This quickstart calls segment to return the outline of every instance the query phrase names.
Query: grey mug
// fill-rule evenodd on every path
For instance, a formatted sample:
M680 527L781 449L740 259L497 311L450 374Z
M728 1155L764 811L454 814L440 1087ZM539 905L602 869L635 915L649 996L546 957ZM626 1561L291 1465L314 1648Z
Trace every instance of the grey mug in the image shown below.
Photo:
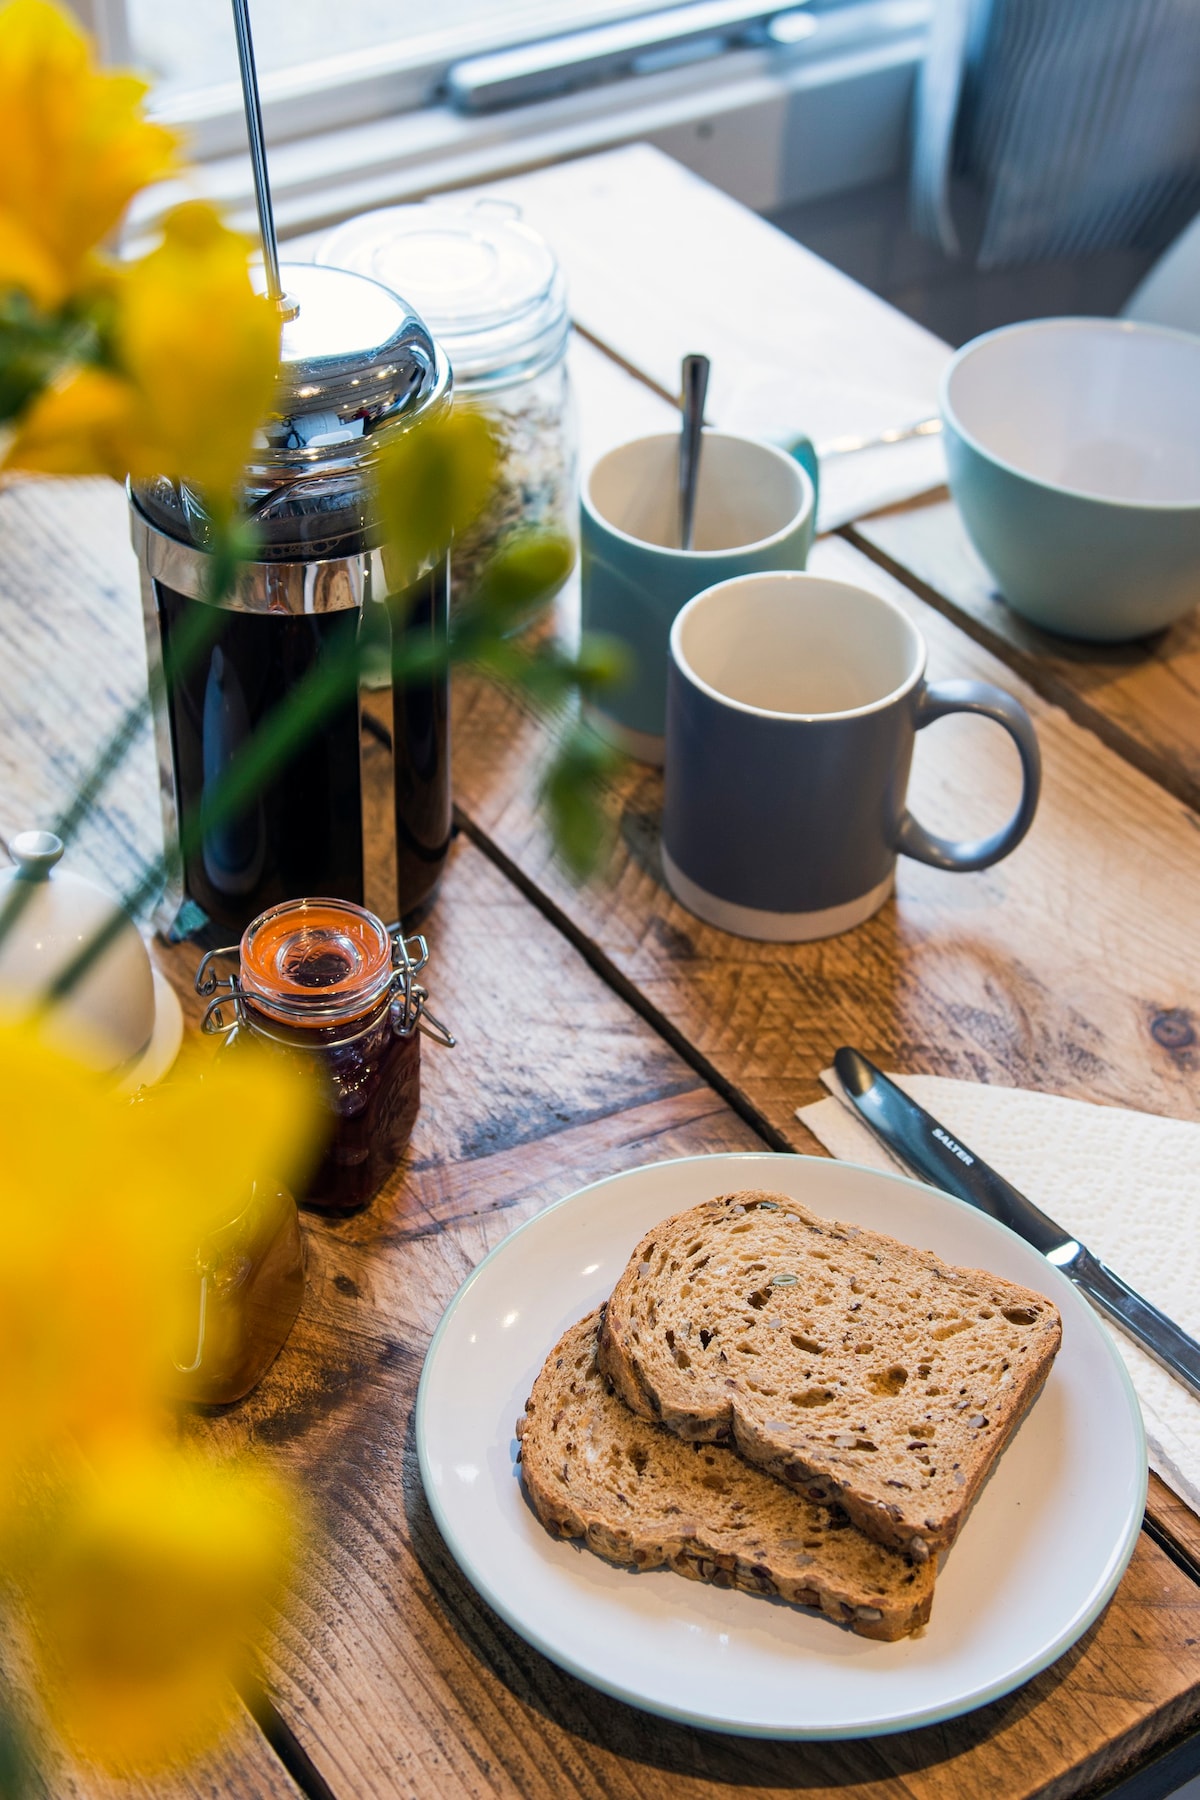
M807 573L768 573L728 580L694 597L677 615L670 635L662 853L665 878L674 895L698 917L738 935L774 941L805 941L850 929L875 913L891 892L897 853L951 871L981 870L1012 852L1032 823L1040 788L1040 756L1032 720L1017 699L990 684L972 680L925 682L926 647L918 629L897 605L868 589ZM999 831L975 841L957 842L933 835L906 810L905 799L916 731L953 712L977 713L1000 724L1016 743L1024 781L1014 816Z

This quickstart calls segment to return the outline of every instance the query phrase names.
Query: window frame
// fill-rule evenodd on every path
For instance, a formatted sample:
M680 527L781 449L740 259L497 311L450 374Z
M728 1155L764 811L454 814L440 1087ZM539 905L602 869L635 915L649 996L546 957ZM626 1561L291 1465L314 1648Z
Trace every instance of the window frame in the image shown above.
M516 48L501 32L483 33L466 25L426 37L415 60L410 47L397 43L379 45L261 75L260 82L265 129L273 145L446 105L446 80L455 65ZM763 20L807 10L815 26L808 37L764 51L781 71L796 63L843 54L911 27L914 4L928 11L931 0L776 0L751 6L746 8ZM151 115L186 131L192 157L201 162L240 154L245 144L240 87L235 79L217 84L150 97ZM98 40L105 60L137 65L130 40L126 0L70 0ZM639 16L678 13L682 21L710 0L651 0L623 22L633 23ZM750 40L733 32L726 50L706 62L718 82L723 60L743 54ZM525 47L586 37L590 28L581 26L575 31L542 33L522 40ZM616 91L628 83L631 96L646 78L633 73L611 84ZM514 116L514 137L521 121Z
M373 67L350 86L313 85L293 72L266 85L264 104L276 222L280 240L307 241L349 215L454 189L486 185L523 171L636 141L651 142L753 209L765 211L894 176L903 164L915 73L925 54L935 0L846 0L834 10L818 12L822 29L791 47L737 47L709 60L598 85L507 110L473 113L434 103L412 105L414 71ZM194 170L186 182L165 180L135 198L121 239L130 252L152 242L165 209L198 190L218 202L231 222L254 237L257 227L240 91L230 86L227 109L190 114L185 129Z

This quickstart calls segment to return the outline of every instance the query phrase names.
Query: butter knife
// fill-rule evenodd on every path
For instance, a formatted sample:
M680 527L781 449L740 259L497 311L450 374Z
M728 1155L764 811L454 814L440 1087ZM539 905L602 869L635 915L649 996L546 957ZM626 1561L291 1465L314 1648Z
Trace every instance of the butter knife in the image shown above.
M871 1131L921 1179L967 1202L1016 1232L1058 1268L1101 1310L1141 1344L1162 1365L1200 1396L1200 1345L1169 1318L1121 1280L1087 1249L932 1117L858 1051L845 1046L835 1053L834 1067L848 1098Z

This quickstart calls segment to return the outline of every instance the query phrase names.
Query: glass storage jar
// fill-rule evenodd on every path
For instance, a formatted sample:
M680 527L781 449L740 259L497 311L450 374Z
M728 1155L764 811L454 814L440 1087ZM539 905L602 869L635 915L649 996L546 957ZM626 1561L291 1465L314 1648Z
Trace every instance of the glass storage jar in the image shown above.
M238 946L208 952L196 973L196 992L210 999L202 1028L224 1035L231 1050L245 1038L264 1040L317 1076L328 1116L327 1148L301 1199L308 1206L339 1213L357 1211L371 1199L396 1166L413 1130L420 1100L420 1038L422 1031L450 1047L454 1037L426 1011L426 991L415 979L429 959L426 941L387 927L367 909L337 899L311 898L283 903L264 912L248 926ZM222 957L237 958L237 970L222 980L213 966Z
M191 1299L174 1359L175 1391L183 1400L206 1405L228 1405L241 1399L257 1385L287 1340L300 1309L304 1290L304 1243L292 1193L270 1181L255 1183L242 1209L206 1233L197 1244L194 1263L184 1276Z
M508 201L484 200L470 204L441 200L376 210L347 221L325 238L317 254L317 262L368 276L397 293L419 311L451 366L456 404L477 404L492 420L499 438L500 466L497 490L484 516L454 544L452 599L471 592L485 559L504 536L519 524L554 530L574 540L577 532L577 447L567 356L570 328L564 277L548 244L520 219L520 209Z

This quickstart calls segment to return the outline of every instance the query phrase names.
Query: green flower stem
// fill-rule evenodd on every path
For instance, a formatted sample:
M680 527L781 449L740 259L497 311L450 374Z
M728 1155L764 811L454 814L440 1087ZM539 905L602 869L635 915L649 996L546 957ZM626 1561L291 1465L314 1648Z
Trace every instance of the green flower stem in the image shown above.
M281 704L276 707L208 791L196 812L180 828L180 853L185 859L199 849L206 836L241 812L252 798L278 774L301 744L358 685L360 655L357 637L349 633L346 642L314 667ZM137 884L122 897L120 910L86 942L47 987L37 1010L42 1015L67 996L124 928L124 914L137 914L156 894L166 874L166 859L161 856L149 867ZM449 647L443 646L433 658L424 649L395 650L392 661L392 680L411 681L446 665Z
M558 708L572 691L594 692L620 676L620 659L603 640L586 640L575 658L550 641L531 647L504 634L512 613L507 594L504 607L484 602L463 612L446 638L406 644L394 637L391 661L392 682L406 683L440 674L449 664L468 663L528 694L541 708ZM192 817L181 825L179 851L184 860L196 852L207 835L236 816L285 766L297 749L358 686L362 653L356 633L350 633L317 664L266 719L208 791ZM602 851L605 835L601 821L600 793L612 759L591 733L568 732L543 788L564 860L578 877L590 872ZM168 871L161 856L122 899L122 909L80 949L45 991L38 1009L42 1014L62 1000L86 974L123 928L125 912L137 915L157 893ZM511 589L527 612L536 586L532 573L523 585L510 581Z

